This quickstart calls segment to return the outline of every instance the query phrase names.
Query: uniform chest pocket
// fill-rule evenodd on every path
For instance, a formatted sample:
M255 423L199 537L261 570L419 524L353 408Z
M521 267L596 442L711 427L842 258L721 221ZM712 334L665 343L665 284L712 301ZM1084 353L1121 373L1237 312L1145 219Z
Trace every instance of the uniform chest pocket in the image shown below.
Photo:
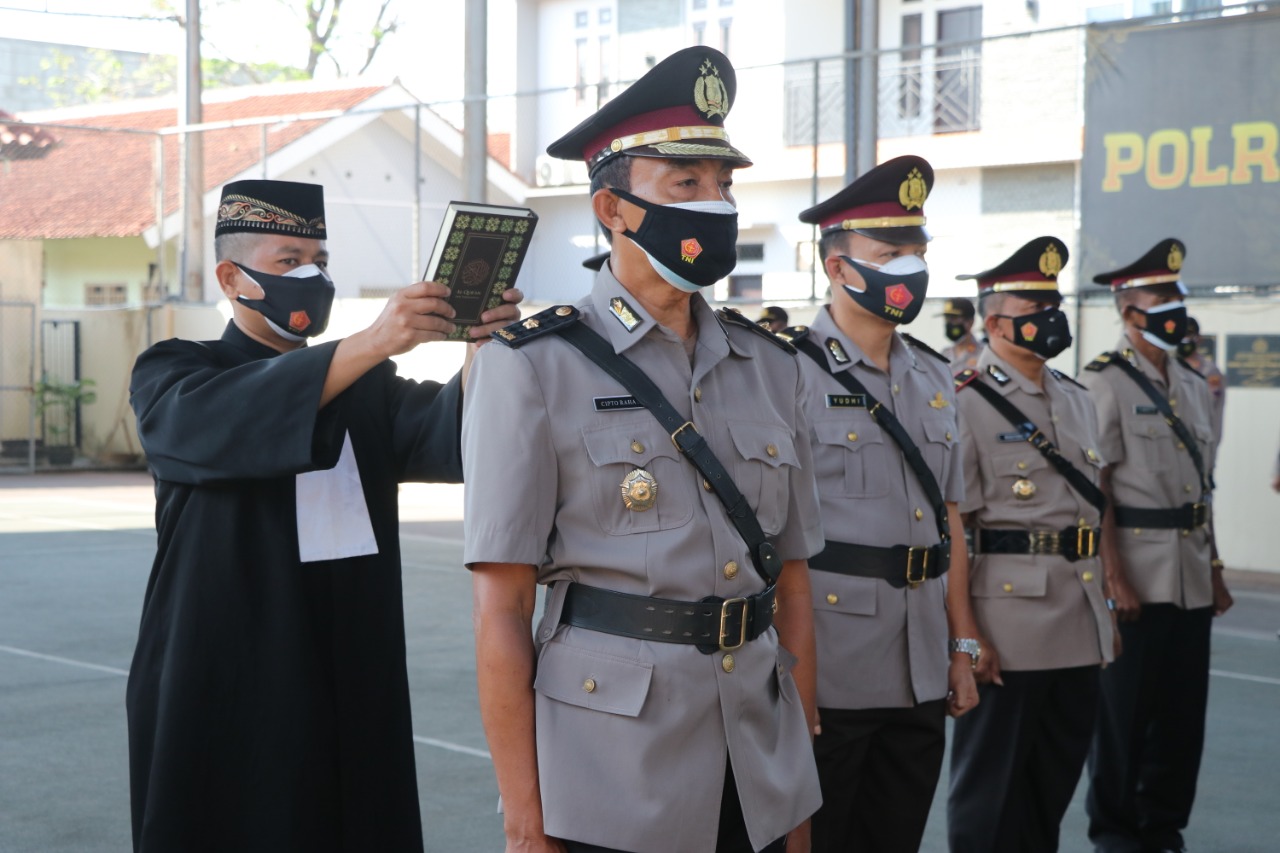
M1049 476L1056 476L1056 472L1050 470L1050 463L1033 447L1025 442L1016 445L1016 449L987 456L982 460L987 470L987 479L994 493L985 496L992 500L1002 502L1008 500L1010 495L1019 502L1034 506L1039 499L1039 488Z
M681 527L691 520L696 497L693 490L696 473L657 424L634 422L583 429L582 433L591 465L587 474L594 511L601 528L613 536L653 532Z
M754 510L765 534L778 534L785 523L788 510L791 472L800 467L793 436L788 428L780 424L738 421L729 423L729 429L737 457L730 468L735 482ZM728 468L731 460L722 460Z
M1169 470L1174 463L1174 444L1176 440L1160 415L1132 415L1126 425L1125 436L1126 454L1129 459L1160 470Z
M817 422L812 425L819 444L816 452L824 456L823 468L830 466L830 456L836 455L841 472L842 494L846 497L878 497L888 494L887 461L885 444L886 439L881 428L867 417L837 422Z
M620 716L635 717L640 714L649 691L653 668L652 664L572 647L561 643L552 643L545 647L538 663L534 686L535 690L547 697L571 705Z
M922 455L941 487L945 489L952 461L952 452L956 444L959 431L955 420L951 418L930 417L923 419L922 423L925 441L921 446Z

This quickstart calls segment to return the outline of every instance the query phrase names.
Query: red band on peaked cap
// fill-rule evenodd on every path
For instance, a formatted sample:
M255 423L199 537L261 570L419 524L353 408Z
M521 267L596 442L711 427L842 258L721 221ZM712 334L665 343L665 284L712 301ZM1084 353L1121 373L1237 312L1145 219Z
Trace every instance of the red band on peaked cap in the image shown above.
M633 116L603 132L591 140L583 149L583 160L589 162L597 154L610 146L613 140L634 134L666 129L670 127L697 126L719 127L723 125L710 122L691 105L681 105L652 111Z
M855 207L833 214L820 221L820 230L841 225L845 220L887 217L920 216L925 215L923 209L908 211L897 202L883 201Z

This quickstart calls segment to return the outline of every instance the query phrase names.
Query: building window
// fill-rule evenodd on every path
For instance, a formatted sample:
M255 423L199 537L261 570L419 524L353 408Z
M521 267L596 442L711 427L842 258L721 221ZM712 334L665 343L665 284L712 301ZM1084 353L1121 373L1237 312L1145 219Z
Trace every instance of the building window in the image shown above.
M733 0L719 0L719 5L722 7L729 6L733 6Z
M705 45L705 21L697 21L692 23L693 41L695 45Z
M764 257L765 247L763 243L741 243L737 245L737 256L738 262L764 261Z
M601 7L598 12L598 21L600 25L608 25L612 23L612 7Z
M600 71L599 80L598 102L602 103L610 97L610 84L614 76L613 71L612 39L610 35L601 35L599 39L599 66Z
M938 11L933 132L969 131L976 130L980 127L980 94L981 44L977 41L982 36L982 6Z
M575 26L578 28L584 28L588 25L589 15L587 11L577 11L575 14Z
M726 56L730 55L730 39L732 19L720 19L721 50Z
M734 274L728 277L728 297L731 299L749 301L758 301L762 298L763 288L763 275L738 275Z
M920 115L922 79L921 69L922 15L918 14L903 15L901 33L902 38L901 65L901 74L899 84L898 110L900 118L914 118Z
M693 10L702 10L706 9L707 5L707 0L692 0L691 6Z
M100 285L85 285L85 292L84 305L89 306L119 305L127 303L127 286L122 284Z
M576 42L575 101L580 105L585 99L585 91L588 79L588 69L587 42L586 38L578 38Z

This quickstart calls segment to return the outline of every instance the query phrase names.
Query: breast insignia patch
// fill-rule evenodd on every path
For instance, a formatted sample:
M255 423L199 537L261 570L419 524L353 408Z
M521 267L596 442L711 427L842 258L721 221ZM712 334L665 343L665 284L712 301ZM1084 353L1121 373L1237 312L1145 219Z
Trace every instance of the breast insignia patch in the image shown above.
M1008 384L1012 380L1003 370L993 364L988 366L987 371L988 375L1001 386Z
M614 297L610 300L609 307L610 313L621 323L628 332L634 331L642 322L628 303L620 297Z
M837 364L848 364L851 360L839 340L832 338L828 338L824 344L833 357Z

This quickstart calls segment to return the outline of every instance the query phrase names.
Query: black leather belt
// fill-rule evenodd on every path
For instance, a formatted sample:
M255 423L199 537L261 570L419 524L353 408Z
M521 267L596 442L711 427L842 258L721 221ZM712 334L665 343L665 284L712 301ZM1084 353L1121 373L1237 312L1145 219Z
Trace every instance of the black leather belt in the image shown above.
M1180 507L1167 509L1154 509L1117 506L1114 509L1117 526L1127 528L1178 529L1189 530L1204 526L1208 521L1208 506L1204 503L1187 503Z
M811 569L853 576L883 579L895 588L916 587L928 579L940 577L949 570L950 544L911 547L907 546L877 547L838 542L827 540L822 552L808 561Z
M733 650L764 634L772 624L775 607L775 587L771 586L754 596L725 599L710 597L698 602L687 602L633 595L571 582L567 591L560 617L560 623L620 636L663 642L695 645L704 653Z
M978 531L979 553L1002 554L1062 555L1069 562L1096 557L1098 553L1101 528L1085 527L1068 527L1061 531L1030 531L982 529Z

